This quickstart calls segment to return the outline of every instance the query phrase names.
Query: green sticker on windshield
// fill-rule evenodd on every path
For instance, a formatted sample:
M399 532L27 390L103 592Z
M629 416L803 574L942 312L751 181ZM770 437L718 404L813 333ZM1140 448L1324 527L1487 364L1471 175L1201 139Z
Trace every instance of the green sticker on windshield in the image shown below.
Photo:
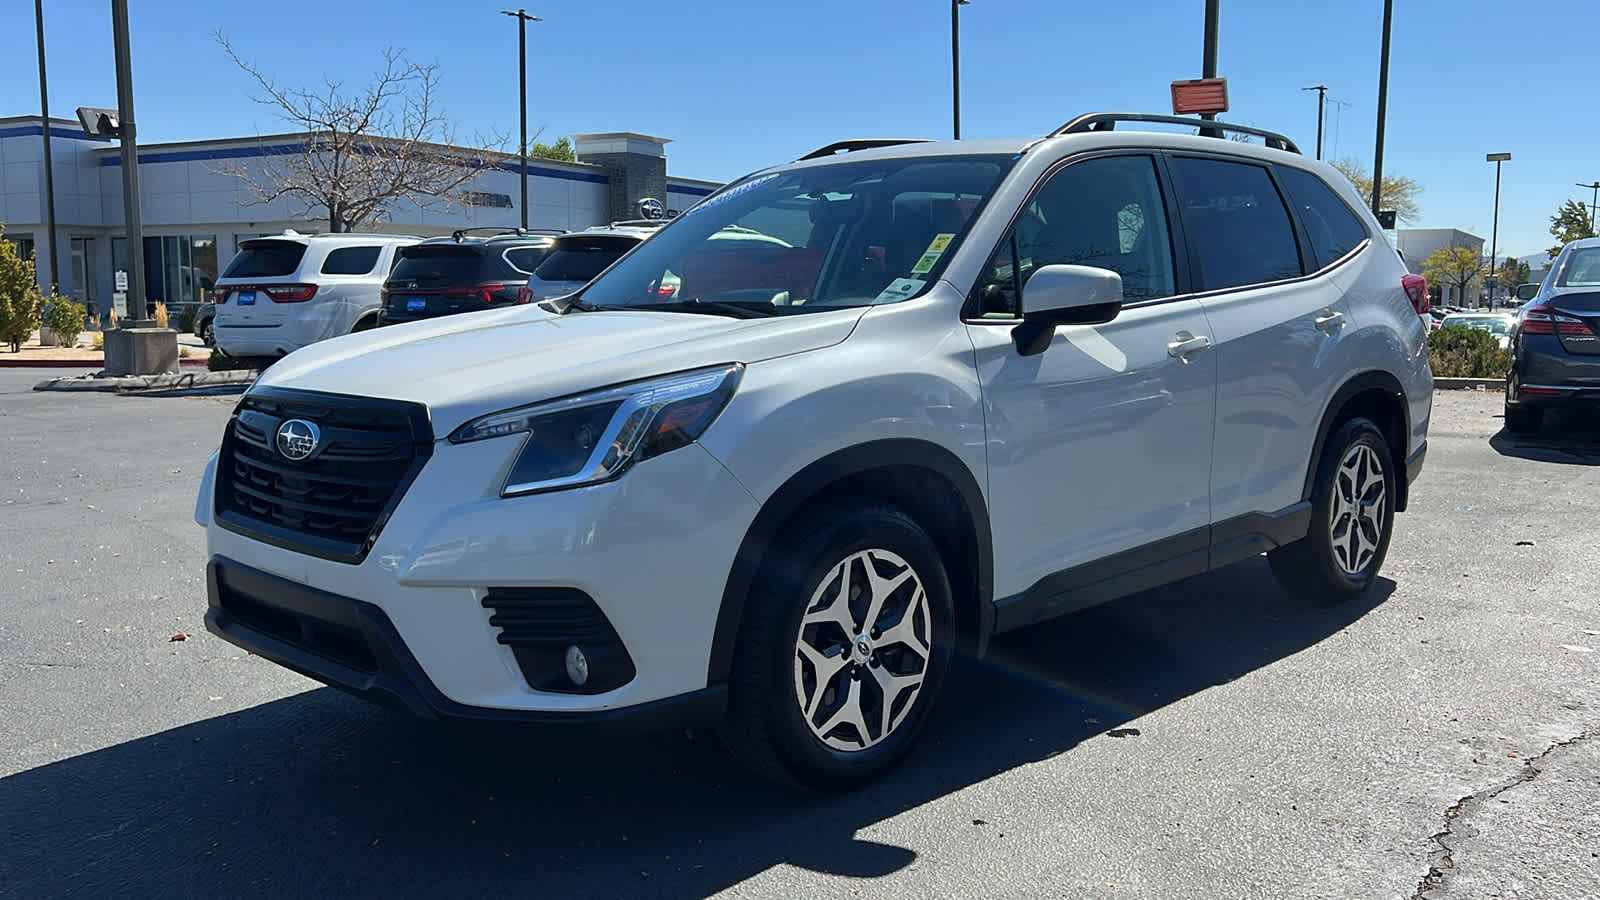
M940 233L934 237L927 249L911 269L911 274L916 275L924 274L930 271L948 247L953 239L955 233Z

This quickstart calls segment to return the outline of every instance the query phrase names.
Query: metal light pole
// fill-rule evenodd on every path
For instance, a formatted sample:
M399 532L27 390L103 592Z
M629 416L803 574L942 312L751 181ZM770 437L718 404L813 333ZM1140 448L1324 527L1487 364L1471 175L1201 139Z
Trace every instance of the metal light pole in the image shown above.
M1600 180L1589 184L1576 184L1581 188L1591 188L1594 192L1591 205L1591 210L1590 231L1594 233L1596 225L1596 214L1600 209Z
M502 10L504 14L519 20L519 90L520 134L519 149L521 192L520 198L521 226L525 231L529 225L528 203L527 134L527 101L526 90L527 86L526 39L526 26L529 21L538 22L543 20L538 17L527 14L524 8L514 12Z
M1376 130L1376 141L1371 202L1374 215L1380 212L1383 152L1385 132L1387 87L1390 51L1391 26L1393 6L1393 0L1385 0L1380 57L1380 68Z
M46 243L50 290L52 294L58 285L56 235L56 209L54 199L51 127L48 102L42 0L35 0L43 146L44 180L46 197L47 229Z
M120 147L128 262L127 319L121 323L123 328L150 327L144 322L149 313L146 303L141 214L137 162L137 152L130 50L127 0L111 0L111 5L120 134Z
M1316 159L1321 160L1323 155L1324 114L1327 88L1324 84L1311 87L1303 88L1302 91L1318 91L1318 107L1317 130Z
M1501 166L1503 162L1511 159L1511 153L1488 153L1485 160L1496 164L1495 200L1491 244L1491 268L1488 287L1489 307L1493 309L1494 305L1495 270L1497 261L1497 245L1498 209L1500 190Z
M959 7L970 4L968 0L951 0L951 38L952 62L953 139L959 140L961 136L960 115L960 90Z

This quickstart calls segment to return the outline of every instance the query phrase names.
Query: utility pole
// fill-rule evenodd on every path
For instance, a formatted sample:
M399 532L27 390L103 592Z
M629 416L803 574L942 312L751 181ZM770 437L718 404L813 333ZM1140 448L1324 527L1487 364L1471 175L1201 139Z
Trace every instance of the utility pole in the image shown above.
M46 246L49 278L49 292L54 293L59 283L57 268L56 225L56 209L54 199L51 127L48 100L42 0L35 0L43 148L44 180L46 197L47 225Z
M1324 84L1311 87L1303 88L1302 91L1318 91L1318 107L1316 153L1316 159L1321 160L1323 155L1324 114L1327 88Z
M970 4L968 0L951 0L951 38L952 60L952 86L953 138L959 140L961 136L960 115L960 78L959 74L960 62L959 39L959 7Z
M1496 176L1495 199L1491 245L1491 268L1488 285L1489 307L1494 308L1495 269L1497 261L1497 239L1501 168L1502 163L1511 159L1511 153L1488 153L1485 160L1496 164Z
M1211 79L1217 77L1218 37L1219 21L1219 0L1206 0L1204 11L1202 79ZM1200 134L1212 137L1222 137L1221 130L1202 128ZM1204 113L1199 116L1205 120L1215 120L1215 113Z
M1600 180L1589 184L1576 184L1581 188L1591 188L1594 192L1591 204L1591 212L1590 229L1591 233L1595 233L1596 223L1596 212L1600 210Z
M527 125L527 97L526 26L529 21L536 22L543 21L538 17L527 14L524 8L514 12L502 10L502 13L517 19L519 23L519 98L520 128L519 153L521 229L526 230L529 225L528 200L528 178L527 155L528 146Z
M127 0L111 0L111 6L120 131L120 147L128 264L127 319L121 323L123 328L147 327L146 318L149 314L145 292L144 255L137 162L137 153Z
M1393 0L1385 0L1381 42L1375 155L1371 202L1374 215L1379 214L1381 201L1383 151L1385 134L1387 86L1390 52Z

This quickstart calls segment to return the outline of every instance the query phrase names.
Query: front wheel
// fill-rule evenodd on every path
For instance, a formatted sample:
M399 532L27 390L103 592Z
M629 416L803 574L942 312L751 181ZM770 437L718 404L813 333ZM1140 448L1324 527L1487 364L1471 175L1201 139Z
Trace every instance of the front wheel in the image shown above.
M849 788L879 776L906 756L923 726L949 666L955 639L952 593L935 543L916 521L892 506L869 502L834 505L787 528L771 549L748 605L735 657L725 732L731 750L756 770L779 780L817 789Z
M1344 422L1330 437L1320 460L1313 489L1311 526L1305 538L1268 552L1269 565L1279 582L1292 592L1323 601L1343 600L1364 592L1375 579L1388 551L1393 520L1396 479L1392 455L1385 436L1370 419L1356 418Z

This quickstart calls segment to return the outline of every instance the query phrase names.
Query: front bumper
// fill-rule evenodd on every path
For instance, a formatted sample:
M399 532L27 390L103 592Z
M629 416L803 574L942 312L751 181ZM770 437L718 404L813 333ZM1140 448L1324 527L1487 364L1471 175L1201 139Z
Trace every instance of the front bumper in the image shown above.
M640 463L612 483L505 499L497 491L522 444L512 436L460 445L440 445L411 484L364 559L357 563L324 559L267 543L217 524L211 506L215 460L203 480L195 518L208 528L208 555L222 565L213 603L213 630L225 638L323 682L379 697L398 697L410 708L484 717L550 720L620 716L619 711L706 691L711 647L728 570L758 507L746 489L698 443ZM635 668L630 681L597 694L536 688L485 603L496 593L520 589L568 589L588 595L610 625ZM284 609L285 616L311 616L312 631L261 629L227 610L228 573L249 570L262 577L237 577L248 600ZM366 669L331 658L318 622L331 622L334 637L364 648Z
M653 702L604 710L577 712L471 706L454 702L436 688L381 607L281 578L218 556L207 564L208 609L204 622L211 633L293 671L356 695L427 718L469 718L558 725L580 723L609 725L632 730L648 730L714 721L725 706L726 686L718 685Z

